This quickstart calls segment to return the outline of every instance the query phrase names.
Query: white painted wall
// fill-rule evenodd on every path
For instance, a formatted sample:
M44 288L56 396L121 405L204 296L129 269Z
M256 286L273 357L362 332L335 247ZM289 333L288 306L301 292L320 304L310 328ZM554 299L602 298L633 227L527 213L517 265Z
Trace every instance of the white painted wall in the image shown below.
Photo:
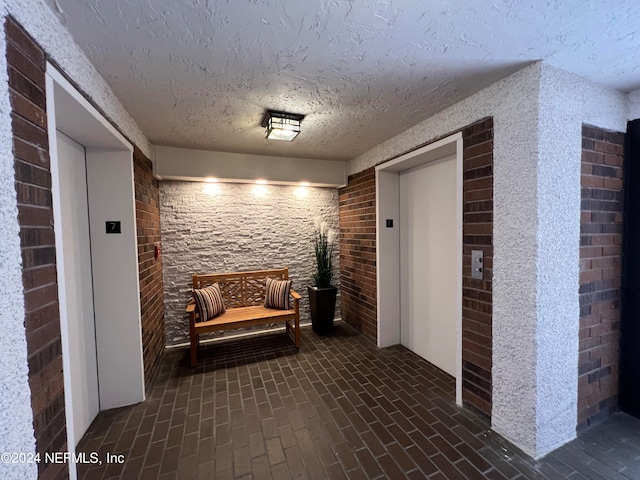
M314 217L319 216L326 220L333 229L338 230L338 191L334 188L300 187L277 185L263 185L162 181L160 185L160 208L163 255L163 275L167 345L188 342L188 319L183 311L191 295L192 277L193 273L210 273L288 267L294 290L301 294L301 321L310 321L306 288L310 283L315 259L313 251ZM333 284L339 286L339 245L335 246L334 257L335 273ZM340 291L335 315L340 316ZM210 336L222 336L224 331Z
M90 218L97 347L101 410L133 404L145 399L142 349L136 225L132 151L107 152L87 150L87 178ZM106 234L106 221L121 221L121 234Z
M276 157L169 147L155 146L154 174L162 179L185 180L203 180L207 177L214 177L220 180L249 182L260 179L285 184L295 184L306 182L314 186L335 187L343 186L347 183L345 172L346 162L340 161L318 160L299 158Z
M24 323L25 315L22 281L21 258L14 166L12 133L11 125L6 56L5 22L3 17L0 23L0 272L0 327L2 331L0 338L0 418L0 452L15 452L35 453L35 440L33 430L33 416L31 406L31 394L28 382L27 349ZM11 479L33 478L37 477L37 464L2 464L2 474ZM6 0L0 0L0 13L6 14Z
M457 321L462 307L458 301L458 278L461 274L457 267L458 247L457 234L456 157L452 156L425 164L400 173L400 239L401 343L416 353L454 377L457 377Z
M493 396L492 427L532 456L540 456L574 437L576 424L578 328L578 273L579 190L581 130L582 122L624 132L628 109L625 94L589 82L560 70L538 63L523 69L451 107L350 161L348 168L349 175L384 161L487 116L494 117L494 263L493 274Z
M462 350L461 346L462 314L462 187L463 156L462 134L458 132L423 147L414 150L376 167L376 259L378 267L377 272L377 322L378 346L383 347L401 343L401 317L406 315L408 301L402 303L401 299L409 283L407 271L409 266L406 244L401 250L401 234L406 228L407 216L401 207L401 197L406 194L400 184L400 174L445 158L455 159L453 182L450 186L454 207L449 213L454 224L454 231L450 240L455 244L452 269L454 288L454 319L453 332L455 336L452 348L455 362L452 375L456 378L456 403L462 406ZM386 227L386 219L392 219L395 223L393 228ZM422 278L418 277L417 283L422 282ZM404 268L400 267L404 259Z
M640 90L635 90L627 94L627 100L629 111L628 120L634 120L640 118Z

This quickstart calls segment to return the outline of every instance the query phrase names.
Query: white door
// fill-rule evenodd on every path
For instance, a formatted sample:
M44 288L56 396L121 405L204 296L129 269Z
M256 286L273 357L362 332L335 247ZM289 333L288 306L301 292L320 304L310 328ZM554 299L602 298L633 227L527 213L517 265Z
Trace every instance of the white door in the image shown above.
M99 411L99 401L93 292L86 171L86 156L84 147L60 132L57 133L60 207L60 212L63 249L63 275L66 297L69 355L68 369L71 378L72 412L67 409L67 415L73 414L74 437L76 444L82 437Z
M401 344L451 375L456 377L456 309L462 307L456 305L457 273L456 208L456 156L451 156L424 164L400 173L400 244Z

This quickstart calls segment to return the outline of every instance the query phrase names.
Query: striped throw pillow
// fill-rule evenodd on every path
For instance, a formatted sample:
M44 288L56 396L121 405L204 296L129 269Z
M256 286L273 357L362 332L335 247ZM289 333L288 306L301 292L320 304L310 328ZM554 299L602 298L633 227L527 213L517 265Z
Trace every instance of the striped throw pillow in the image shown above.
M265 307L270 308L286 310L290 310L290 304L289 295L292 283L292 280L277 280L270 278L266 279Z
M225 312L226 308L225 307L220 289L218 284L215 283L207 287L199 289L193 289L193 295L201 321L207 321Z

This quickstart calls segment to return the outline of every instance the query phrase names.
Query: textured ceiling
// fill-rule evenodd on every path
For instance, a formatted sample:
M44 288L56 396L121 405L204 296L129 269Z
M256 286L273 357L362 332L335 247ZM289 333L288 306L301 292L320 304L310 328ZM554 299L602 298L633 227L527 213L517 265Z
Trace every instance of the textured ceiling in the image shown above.
M447 1L411 0L47 0L153 144L246 153L346 160L384 141L531 62L541 59L594 81L626 91L640 88L640 0L571 0L455 0ZM265 109L283 110L306 115L299 137L293 143L265 141L260 125Z

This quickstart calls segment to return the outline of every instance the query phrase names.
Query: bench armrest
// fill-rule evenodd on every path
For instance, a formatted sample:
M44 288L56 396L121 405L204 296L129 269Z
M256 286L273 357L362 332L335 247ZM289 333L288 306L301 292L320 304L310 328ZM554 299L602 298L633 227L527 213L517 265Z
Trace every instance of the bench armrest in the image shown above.
M190 324L192 327L195 323L198 316L198 311L197 313L195 302L191 299L185 310L189 317Z
M300 300L301 298L300 294L299 294L295 291L292 288L290 291L291 296L295 299Z

